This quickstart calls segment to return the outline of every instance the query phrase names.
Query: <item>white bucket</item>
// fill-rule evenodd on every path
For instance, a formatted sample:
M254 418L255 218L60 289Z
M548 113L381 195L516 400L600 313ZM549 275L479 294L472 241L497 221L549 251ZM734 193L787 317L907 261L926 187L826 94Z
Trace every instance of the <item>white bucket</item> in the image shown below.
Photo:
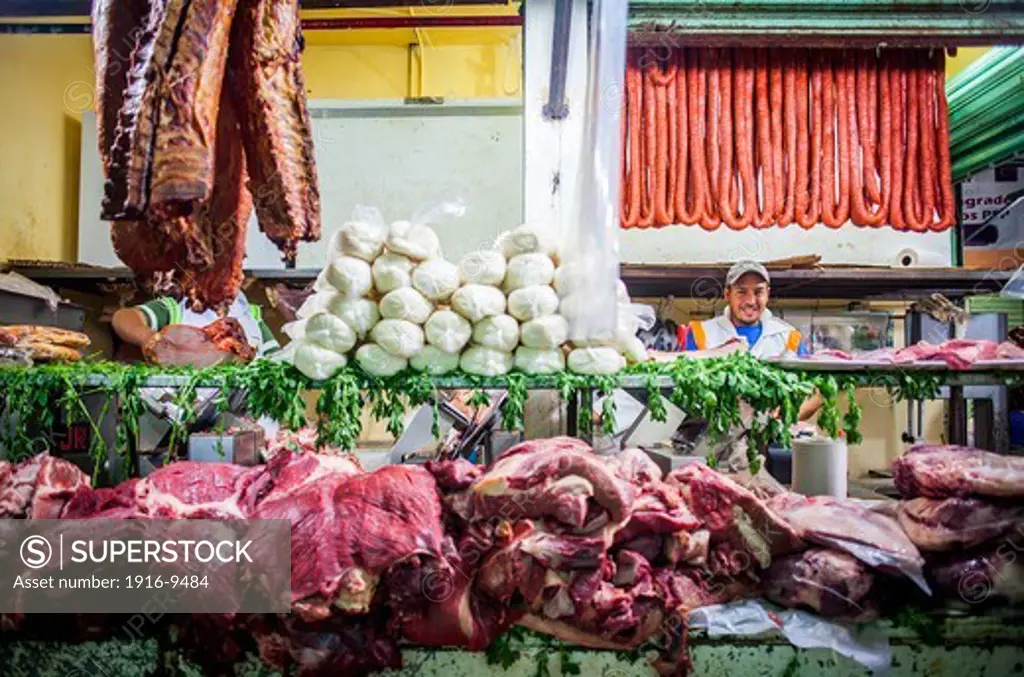
M847 495L848 451L845 441L820 437L793 439L792 448L792 488L795 492L809 496L824 495L845 499Z

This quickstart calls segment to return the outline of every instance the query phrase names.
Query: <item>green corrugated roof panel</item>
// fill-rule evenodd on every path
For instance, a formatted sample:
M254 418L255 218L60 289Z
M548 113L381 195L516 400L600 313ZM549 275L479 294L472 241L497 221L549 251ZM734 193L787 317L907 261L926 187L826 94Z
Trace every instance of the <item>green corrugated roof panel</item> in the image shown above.
M950 118L950 138L954 180L961 180L989 166L996 164L1024 151L1024 47L998 47L992 49L947 83Z
M967 301L967 308L970 313L994 312L1007 314L1008 327L1012 328L1017 326L1024 325L1024 301L994 294L969 297Z
M1024 43L1024 1L1013 0L795 0L630 0L631 40L636 44L790 44L803 46L820 45L886 44L893 45L987 45Z

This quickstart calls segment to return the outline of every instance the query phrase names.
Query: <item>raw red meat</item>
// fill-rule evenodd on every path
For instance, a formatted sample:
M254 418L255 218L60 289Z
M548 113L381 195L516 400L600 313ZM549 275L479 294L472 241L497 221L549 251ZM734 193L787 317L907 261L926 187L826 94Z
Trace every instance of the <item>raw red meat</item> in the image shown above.
M816 548L776 560L766 575L764 593L766 598L784 607L809 609L826 618L834 618L857 622L868 621L878 616L878 610L870 596L875 582L875 575L859 560L843 552L827 549Z
M61 517L66 505L80 487L89 487L89 478L72 464L64 460L42 453L13 467L6 463L0 463L0 518L56 519Z
M919 549L926 551L940 551L969 548L1002 536L1024 522L1024 506L989 502L983 499L954 497L946 499L919 498L903 502L899 505L898 514L900 526Z
M999 344L996 352L995 359L1020 360L1024 360L1024 348L1011 341L1006 341Z
M956 552L929 562L928 570L929 578L938 590L950 598L962 600L972 606L984 603L1003 602L1013 605L1024 602L1024 560L1019 555L1020 546L1017 542L1008 541L964 552Z
M762 568L769 566L773 556L792 552L803 547L799 534L782 518L750 491L704 465L694 464L671 472L666 481L679 488L692 513L701 519L705 528L709 531L711 547L737 550L751 556Z
M920 496L939 498L954 496L988 496L996 498L1024 498L1024 457L1004 456L977 449L952 445L926 445L913 446L905 455L893 460L893 473L895 484L904 498L914 498Z
M470 487L473 515L500 515L506 519L523 518L550 518L564 528L586 533L612 525L620 525L629 518L633 501L631 486L616 475L616 468L594 455L586 444L574 438L558 437L545 440L528 441L511 448Z
M995 359L999 345L994 342L983 340L955 339L943 343L940 347L939 357L944 360L950 368L960 370L970 368L976 361Z
M770 500L768 505L794 527L803 539L828 547L846 551L870 565L894 573L904 573L915 580L921 580L923 558L895 520L880 513L863 507L851 501L843 501L826 496L810 497L791 493L780 495Z
M248 361L255 357L255 350L249 343L243 327L237 319L230 317L223 317L204 327L203 331L214 346L221 351L231 353L244 361Z
M387 466L373 473L350 474L329 472L314 478L285 465L273 489L249 516L254 519L288 519L292 524L292 598L295 612L308 621L322 621L329 617L334 607L348 613L364 613L368 610L381 576L393 566L415 555L440 558L443 537L440 500L433 477L421 467ZM302 457L307 462L332 457Z
M254 506L259 491L252 485L268 481L262 467L251 468L225 463L180 461L159 469L139 482L135 488L135 506L139 513L153 519L246 519Z

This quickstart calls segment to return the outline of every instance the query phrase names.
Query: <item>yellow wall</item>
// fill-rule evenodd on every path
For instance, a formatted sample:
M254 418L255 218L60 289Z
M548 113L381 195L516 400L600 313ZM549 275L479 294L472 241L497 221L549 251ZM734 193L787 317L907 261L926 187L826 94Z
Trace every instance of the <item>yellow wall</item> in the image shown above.
M0 259L76 260L81 114L93 106L92 44L88 35L0 35L0 179ZM488 98L518 96L521 92L521 29L513 27L475 28L307 31L303 61L310 98L378 98L399 99L411 96L438 96L464 98ZM302 14L310 18L397 15L408 16L413 10L321 11ZM452 9L447 15L514 14L519 10L513 6Z

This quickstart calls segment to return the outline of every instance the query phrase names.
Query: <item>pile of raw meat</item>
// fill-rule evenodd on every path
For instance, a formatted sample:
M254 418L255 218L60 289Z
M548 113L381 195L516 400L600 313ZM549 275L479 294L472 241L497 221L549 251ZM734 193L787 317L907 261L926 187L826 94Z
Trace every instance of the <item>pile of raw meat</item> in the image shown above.
M796 223L807 229L821 222L836 229L849 221L859 226L890 226L898 230L941 231L955 224L955 215L950 156L948 107L945 92L945 57L942 50L858 49L635 49L631 49L627 61L623 153L621 224L625 228L697 223L705 229L785 226Z
M820 361L845 361L854 360L899 365L944 362L948 368L955 370L968 369L977 364L1005 360L1024 360L1024 349L1009 340L999 343L987 340L969 339L952 339L936 345L923 341L904 348L885 348L867 352L851 354L841 350L829 350L817 351L805 359Z
M288 360L313 380L328 379L352 359L369 375L389 377L409 368L438 377L458 369L469 374L490 377L505 375L514 368L528 374L550 374L567 369L584 374L617 373L629 362L644 362L649 355L636 334L640 325L624 285L618 280L616 333L605 341L569 342L569 325L562 311L571 303L590 305L594 300L568 294L567 266L560 264L555 240L542 229L526 225L503 233L493 247L468 254L457 264L444 260L437 235L426 222L397 221L387 225L378 211L359 207L356 215L333 236L327 252L330 262L315 282L314 292L297 311L298 319L283 328L292 341L276 359Z
M261 229L293 262L298 242L318 240L320 233L320 203L300 55L303 46L296 0L144 0L137 2L97 0L92 13L100 153L106 178L101 218L112 221L112 238L117 254L150 292L173 290L188 295L197 307L223 308L235 299L241 284L247 225L254 204Z
M43 455L14 466L0 462L0 518L211 519L286 519L292 523L292 613L285 616L195 616L181 623L210 670L234 663L246 651L256 651L271 666L298 665L300 675L357 674L400 664L399 639L421 646L458 646L480 651L515 623L589 648L658 650L657 668L664 674L683 674L687 669L686 614L692 609L744 597L763 597L785 606L809 609L825 617L854 621L871 619L899 600L891 577L901 576L920 583L923 561L912 539L926 547L935 541L904 534L896 520L853 502L783 493L764 499L706 466L692 465L663 476L643 453L632 449L613 457L598 456L582 441L563 437L521 443L486 469L458 460L364 472L352 456L310 454L301 436L276 440L266 465L252 468L223 464L178 462L112 489L90 489L87 478L66 462ZM960 493L1021 497L1024 467L993 473L993 459L957 452L916 450L903 461L908 471L896 474L902 488L986 504L991 515L1001 503ZM965 465L959 474L932 470L929 461L948 457ZM951 542L949 522L938 538ZM989 540L997 534L991 524L981 540ZM961 523L952 532L967 534Z
M899 508L899 521L908 536L926 556L928 576L939 592L973 606L985 602L1008 602L1014 604L1024 601L1024 565L1019 554L1024 548L1024 458L998 455L980 450L955 446L919 445L893 463L895 482L904 499Z

